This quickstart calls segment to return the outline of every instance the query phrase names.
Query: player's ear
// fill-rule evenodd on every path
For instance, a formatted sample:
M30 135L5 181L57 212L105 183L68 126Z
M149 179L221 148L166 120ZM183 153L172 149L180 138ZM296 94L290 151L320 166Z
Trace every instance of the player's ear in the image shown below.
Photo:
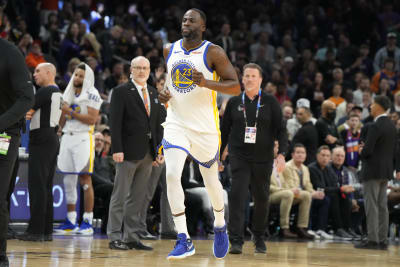
M203 34L206 30L206 25L203 23L202 22L201 29L201 30Z

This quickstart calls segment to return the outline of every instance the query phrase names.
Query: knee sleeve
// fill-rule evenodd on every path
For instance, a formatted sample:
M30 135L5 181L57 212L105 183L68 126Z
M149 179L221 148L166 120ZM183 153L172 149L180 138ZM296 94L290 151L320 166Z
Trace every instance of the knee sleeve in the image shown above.
M77 198L77 184L78 176L76 175L67 175L65 176L64 177L64 187L65 191L66 199L67 204L76 204Z
M185 211L184 198L184 193L181 182L181 178L182 172L187 155L184 151L177 149L166 149L164 153L165 154L166 168L166 173L167 193L168 199L170 206L172 214L177 214L181 213Z
M211 202L214 209L216 210L220 210L224 208L224 203L223 188L220 181L219 182L218 171L218 164L214 163L210 168L206 168L202 166L199 166L200 171L202 175L204 183L208 193Z

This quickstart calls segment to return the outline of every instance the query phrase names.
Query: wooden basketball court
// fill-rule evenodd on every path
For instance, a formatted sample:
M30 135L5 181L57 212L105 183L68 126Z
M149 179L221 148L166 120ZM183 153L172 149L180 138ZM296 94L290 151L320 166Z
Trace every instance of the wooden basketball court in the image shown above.
M390 246L388 251L366 250L355 250L352 243L341 243L317 241L313 242L267 242L267 254L254 254L254 248L252 242L245 242L242 255L232 255L228 254L226 258L217 261L212 254L212 240L194 240L196 254L183 260L167 261L166 257L176 242L169 240L145 241L144 243L153 246L154 250L149 252L135 250L123 251L109 250L108 245L108 240L95 237L61 237L55 236L53 242L47 242L41 243L10 240L8 244L8 253L11 266L37 267L54 266L68 267L77 266L87 267L92 266L109 266L113 267L122 266L139 266L143 267L152 266L196 266L200 267L211 266L219 267L226 266L233 267L252 266L256 267L265 266L367 266L375 267L400 266L400 247L398 243Z

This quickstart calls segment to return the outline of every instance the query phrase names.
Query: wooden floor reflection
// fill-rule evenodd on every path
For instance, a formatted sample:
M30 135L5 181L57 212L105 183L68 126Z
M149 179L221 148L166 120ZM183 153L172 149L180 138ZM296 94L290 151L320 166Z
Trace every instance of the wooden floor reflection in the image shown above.
M143 267L152 266L194 266L203 267L207 266L224 267L236 267L249 266L254 267L269 266L369 266L373 267L400 266L400 245L391 245L388 251L362 250L355 250L352 244L315 242L300 243L294 242L267 242L267 255L255 254L252 242L245 242L243 255L228 255L224 260L218 260L213 257L211 248L212 240L195 240L196 255L179 261L166 261L166 256L174 245L174 241L164 240L144 242L154 247L154 251L146 252L133 250L127 251L108 250L108 241L104 239L94 239L90 237L74 237L60 238L56 237L53 242L39 243L10 240L8 247L10 266L38 267L53 266L69 267L82 266L109 266L113 267L122 266L139 266Z

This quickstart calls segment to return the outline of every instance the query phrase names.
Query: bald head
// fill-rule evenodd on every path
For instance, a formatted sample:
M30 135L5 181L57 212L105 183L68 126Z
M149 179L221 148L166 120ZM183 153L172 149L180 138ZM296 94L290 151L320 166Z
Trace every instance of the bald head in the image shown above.
M322 104L321 109L322 116L329 119L334 119L336 114L336 104L333 102L329 100L325 100Z
M36 83L38 86L43 87L51 85L55 85L56 69L54 65L46 62L47 63L42 63L38 65L36 67L33 75Z
M131 75L135 82L142 86L144 86L146 83L149 77L150 73L150 61L146 58L142 56L138 56L131 61Z

